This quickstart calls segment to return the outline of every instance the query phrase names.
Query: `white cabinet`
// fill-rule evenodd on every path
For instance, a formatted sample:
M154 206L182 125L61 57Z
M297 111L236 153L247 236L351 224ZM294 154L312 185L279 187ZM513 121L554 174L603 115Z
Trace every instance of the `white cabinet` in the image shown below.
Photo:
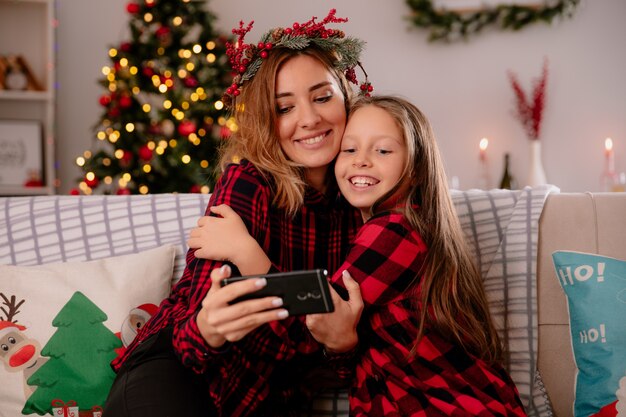
M5 88L0 88L0 195L21 195L54 194L56 187L56 176L54 163L55 121L55 0L0 0L0 56L14 58L19 55L28 65L42 90L18 89L20 82L11 83L12 89L6 86L8 80L4 79Z

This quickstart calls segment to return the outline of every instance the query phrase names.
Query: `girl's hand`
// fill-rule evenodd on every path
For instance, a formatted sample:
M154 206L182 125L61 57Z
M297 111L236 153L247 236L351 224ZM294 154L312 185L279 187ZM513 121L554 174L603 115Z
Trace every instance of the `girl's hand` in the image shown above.
M199 219L196 227L191 230L187 244L192 249L196 249L193 254L198 258L229 261L237 266L242 275L251 275L265 273L269 270L271 263L258 243L249 233L246 226L239 215L226 204L210 207L211 212L221 217L204 216Z
M218 348L228 342L234 342L240 340L253 330L265 323L286 318L288 314L286 309L279 308L283 302L281 298L272 296L229 304L233 300L243 295L258 290L266 285L266 278L252 278L221 287L221 281L225 278L230 276L231 270L227 264L218 269L214 269L211 273L212 286L202 302L202 306L196 318L197 324L202 336L211 347Z
M191 249L196 249L194 253L196 257L205 259L226 260L231 261L236 255L241 242L251 238L247 229L240 216L227 205L223 204L210 207L210 211L219 216L204 216L199 219L196 227L191 230L187 243Z
M332 297L336 310L332 313L306 315L306 324L314 338L325 346L326 350L332 353L339 353L346 352L354 348L358 342L357 327L364 305L361 294L359 285L350 275L346 269L342 274L345 287L348 291L349 299L345 302L334 289L330 287Z

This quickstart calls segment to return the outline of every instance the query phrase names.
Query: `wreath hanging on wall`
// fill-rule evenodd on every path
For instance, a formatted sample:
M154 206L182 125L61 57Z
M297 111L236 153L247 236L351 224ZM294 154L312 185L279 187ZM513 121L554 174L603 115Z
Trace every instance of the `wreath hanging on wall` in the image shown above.
M486 7L468 11L457 11L435 8L432 0L405 0L414 13L409 18L415 26L429 29L429 41L452 41L458 39L464 39L471 35L479 33L484 27L494 24L505 30L519 30L532 23L541 22L549 23L561 16L570 17L581 0L569 0L547 1L544 5L528 6L503 3L493 7Z

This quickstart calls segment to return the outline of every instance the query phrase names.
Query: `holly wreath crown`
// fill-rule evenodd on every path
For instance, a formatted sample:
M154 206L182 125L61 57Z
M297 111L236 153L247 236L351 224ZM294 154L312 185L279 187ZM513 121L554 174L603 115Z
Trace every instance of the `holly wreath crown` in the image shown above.
M365 44L362 40L352 37L347 37L343 31L335 29L325 28L328 23L342 23L347 22L348 18L339 18L335 16L337 10L331 9L326 17L321 22L316 22L317 17L312 17L309 21L302 23L295 22L291 27L271 29L264 34L256 45L245 43L245 36L253 28L254 20L246 25L241 20L238 28L234 28L231 32L237 36L237 41L226 45L226 51L234 76L232 85L227 88L223 100L226 105L230 106L235 98L240 94L240 87L255 76L263 61L273 48L285 48L295 50L301 50L313 45L323 50L331 50L335 52L338 58L333 67L344 73L348 81L358 85L355 67L359 66L365 77L365 81L360 84L359 94L368 95L374 90L359 59Z

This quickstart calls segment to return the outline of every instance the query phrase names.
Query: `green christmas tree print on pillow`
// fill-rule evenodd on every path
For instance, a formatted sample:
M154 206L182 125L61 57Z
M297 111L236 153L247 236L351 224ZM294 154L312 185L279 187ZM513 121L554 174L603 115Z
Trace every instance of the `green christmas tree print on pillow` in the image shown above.
M104 404L115 376L109 364L116 356L115 349L122 347L122 341L103 324L107 319L107 315L95 304L81 292L76 292L53 319L52 326L58 328L43 348L41 354L50 359L27 380L29 385L37 387L25 404L21 414L31 414L36 413L40 415L51 413L51 404L54 399L73 400L83 409L90 409L94 406Z

